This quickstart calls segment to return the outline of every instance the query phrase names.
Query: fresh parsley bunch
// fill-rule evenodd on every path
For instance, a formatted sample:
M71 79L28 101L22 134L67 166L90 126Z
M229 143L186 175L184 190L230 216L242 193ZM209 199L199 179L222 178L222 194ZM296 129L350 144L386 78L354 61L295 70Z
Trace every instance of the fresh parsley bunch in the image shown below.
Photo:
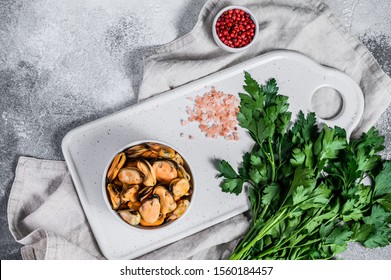
M221 160L218 165L219 177L224 177L221 187L222 191L237 194L242 192L244 183L248 185L248 196L251 206L252 221L250 229L231 255L230 259L329 259L344 251L350 241L361 243L365 247L371 248L389 245L391 237L391 162L383 160L377 153L384 149L384 139L373 127L359 139L347 140L345 130L339 127L331 128L325 125L319 130L314 112L305 116L301 111L296 121L291 127L291 114L288 110L288 97L279 95L276 82L273 78L264 85L260 85L245 71L245 93L240 93L240 112L237 117L240 125L248 131L255 143L251 151L243 155L243 161L237 173L226 160Z

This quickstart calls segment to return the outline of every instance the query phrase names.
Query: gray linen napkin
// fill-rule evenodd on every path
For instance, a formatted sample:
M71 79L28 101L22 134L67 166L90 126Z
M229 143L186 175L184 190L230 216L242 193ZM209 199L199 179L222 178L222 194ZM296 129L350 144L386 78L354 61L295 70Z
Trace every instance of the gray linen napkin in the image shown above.
M358 135L372 126L386 109L391 101L391 80L381 69L369 51L342 26L323 2L318 0L291 0L225 1L209 0L203 8L196 25L190 33L166 45L157 48L145 58L143 81L140 88L139 99L144 99L184 84L266 52L279 49L287 49L297 51L307 55L322 64L345 71L359 84L365 96L365 108L363 117L354 135ZM18 163L14 182L9 199L8 211L9 227L16 240L24 245L22 255L24 259L74 259L103 258L90 230L64 162L57 162L21 157ZM141 257L143 259L225 259L234 247L239 237L244 234L248 226L248 219L244 213L231 219ZM223 7L234 4L248 7L256 14L260 25L260 35L254 46L245 52L234 54L227 53L218 48L211 35L211 27L214 16Z

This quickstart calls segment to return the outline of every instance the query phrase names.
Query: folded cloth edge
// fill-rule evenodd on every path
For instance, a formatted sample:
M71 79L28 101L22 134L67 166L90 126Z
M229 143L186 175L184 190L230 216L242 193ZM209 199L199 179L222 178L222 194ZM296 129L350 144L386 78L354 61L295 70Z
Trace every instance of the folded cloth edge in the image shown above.
M18 207L20 201L21 187L23 185L24 175L26 168L29 164L33 162L37 162L44 166L45 169L49 169L48 168L61 171L66 171L64 161L49 160L33 158L32 157L20 156L18 160L15 172L14 181L12 185L8 201L7 208L8 225L11 233L15 240L19 242L24 238L15 225L16 220L10 220L11 212L15 212ZM13 219L17 216L12 215ZM46 164L49 167L45 167Z
M22 259L29 260L36 259L36 256L34 250L30 245L26 244L23 240L27 238L32 239L37 239L38 242L39 240L35 237L40 236L48 236L48 232L46 230L42 229L35 230L27 236L23 237L18 228L15 224L16 222L16 217L13 213L11 217L11 212L15 213L20 201L21 188L23 184L25 176L24 175L26 169L26 165L30 162L49 163L53 164L59 169L64 170L64 165L62 161L43 160L24 156L20 156L18 160L15 172L15 179L12 185L8 201L7 208L7 217L9 229L11 233L14 238L18 243L23 244L21 251ZM46 243L46 253L48 250L49 243ZM10 217L14 218L11 221Z

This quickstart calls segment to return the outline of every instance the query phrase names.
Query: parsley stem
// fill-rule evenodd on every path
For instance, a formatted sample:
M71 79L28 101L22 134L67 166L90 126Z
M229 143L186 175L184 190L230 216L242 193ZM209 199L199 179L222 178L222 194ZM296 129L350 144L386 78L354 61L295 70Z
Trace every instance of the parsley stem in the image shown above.
M257 227L253 226L252 226L250 230L249 230L245 236L236 247L235 251L242 247L243 245L244 244L248 242L248 240L251 240L252 239L254 234L257 229Z
M271 165L272 173L272 182L275 182L276 172L275 162L274 157L274 152L272 148L271 139L272 138L268 138L268 143L269 153L265 150L261 143L258 143L258 144L262 151L264 153ZM270 156L269 154L270 152Z
M309 223L318 218L319 218L319 216L324 210L327 205L324 206L317 211L313 217L310 217L302 221L300 225L303 225L298 229L296 230L291 233L289 238L285 240L286 239L281 239L283 242L280 241L277 245L278 247L287 243L295 237L303 230L307 227ZM335 216L328 221L328 222L333 220L337 218L338 216L339 215L335 215ZM296 210L299 207L296 207L292 212ZM308 235L308 232L307 233Z
M282 159L281 152L282 144L282 140L280 140L278 144L278 159L280 163L281 163L281 157ZM280 164L280 166L278 168L282 165Z
M260 240L277 224L283 220L287 217L286 214L287 208L281 210L281 213L275 217L267 221L265 225L253 239L237 252L236 253L236 249L230 257L230 260L235 260L242 259L243 256L250 250L251 250L254 245Z
M275 166L274 156L274 152L272 148L271 138L269 136L268 141L269 148L271 159L271 161L270 161L272 169L272 182L275 182L276 173Z
M306 246L313 243L319 242L322 239L320 238L312 240L300 245L289 246L281 247L283 248L278 248L272 247L265 251L264 251L256 256L255 259L259 259L258 260L267 255L271 253L272 252L277 252L282 250L296 248Z
M266 156L269 162L272 163L272 161L270 157L261 144L260 147L262 151Z
M260 219L262 219L264 216L266 212L267 211L270 204L267 204L263 209L261 214L259 218Z

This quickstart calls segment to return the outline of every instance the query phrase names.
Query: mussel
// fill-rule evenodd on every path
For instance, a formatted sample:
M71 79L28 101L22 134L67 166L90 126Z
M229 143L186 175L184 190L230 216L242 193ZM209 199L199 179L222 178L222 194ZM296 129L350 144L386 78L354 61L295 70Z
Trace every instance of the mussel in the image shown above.
M180 154L176 153L172 159L172 160L176 162L177 164L182 165L184 164L184 161Z
M151 196L154 188L155 187L151 186L149 187L145 187L139 191L137 195L137 199L139 202L143 202L145 199Z
M177 168L178 176L179 178L183 178L187 180L188 181L192 180L190 175L183 166L183 165L178 164Z
M177 204L177 205L176 209L172 212L170 214L167 218L166 220L168 221L172 221L177 219L184 214L188 207L190 203L191 202L187 199L181 199Z
M141 217L139 213L140 212L129 210L130 209L126 210L122 210L118 211L118 213L121 217L124 220L128 223L132 225L137 225L140 223Z
M158 155L159 157L164 158L170 159L174 157L176 154L176 153L173 149L163 145L156 143L152 143L150 142L145 145L148 147L153 151L155 151Z
M139 185L126 185L126 187L124 187L121 193L121 198L123 202L129 202L129 201L133 202L137 201L137 196L139 188Z
M134 201L136 202L129 201L127 204L127 208L133 211L138 211L141 205L142 204L138 201Z
M148 150L145 145L146 144L140 144L129 148L125 151L126 155L130 158L134 158L139 157L145 152L148 151Z
M125 167L127 168L122 168L118 173L118 179L123 183L131 185L137 184L141 184L143 182L144 178L145 175L138 169L133 167Z
M136 163L137 167L144 175L143 184L146 186L152 186L156 185L156 177L155 172L152 167L150 163L144 159L138 159Z
M121 196L120 198L121 191L120 187L117 186L117 185L109 183L107 187L107 189L111 203L113 209L116 210L120 207L121 203Z
M178 174L176 167L174 163L168 160L158 160L153 163L152 167L155 173L156 177L157 180L163 183L165 183L169 184L173 179L177 178Z
M139 210L141 217L144 221L148 223L152 223L156 222L159 218L161 214L160 211L160 200L158 195L152 195L152 196L144 201L140 207Z
M175 179L171 182L169 187L171 192L172 192L176 201L180 199L181 197L189 194L190 188L190 184L188 180L182 178L179 178Z
M120 154L116 155L112 162L108 171L107 174L108 181L110 182L115 179L118 173L125 163L126 159L125 153L118 153Z
M165 216L163 215L161 215L155 222L151 223L149 223L142 219L140 221L140 225L148 227L158 226L164 223L165 219Z
M183 162L183 160L178 153L176 153L173 149L161 144L150 142L146 143L137 145L127 149L125 152L128 157L131 158L143 157L146 158L156 158L173 159L179 163Z
M153 194L157 194L159 197L161 206L160 211L162 215L166 215L168 213L173 211L177 207L177 203L175 202L174 197L164 186L160 185L154 188Z

